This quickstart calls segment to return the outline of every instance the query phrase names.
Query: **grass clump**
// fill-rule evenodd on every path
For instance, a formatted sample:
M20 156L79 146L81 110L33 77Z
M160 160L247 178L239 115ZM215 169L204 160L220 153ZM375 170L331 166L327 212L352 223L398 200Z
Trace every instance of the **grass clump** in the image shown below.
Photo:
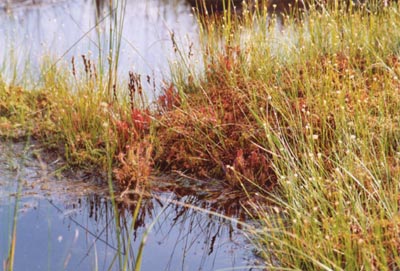
M85 169L90 171L94 168L98 168L100 173L108 170L110 162L108 158L111 154L114 172L117 179L116 184L126 188L132 181L149 177L151 164L151 145L147 142L146 137L150 128L150 120L147 111L138 105L140 95L135 88L119 88L127 94L117 93L117 87L110 98L106 81L107 77L96 76L95 67L85 55L81 71L73 61L72 68L43 67L44 72L41 81L34 89L29 89L8 85L3 82L0 86L1 137L20 138L32 137L42 143L43 147L47 150L55 152L65 158L68 165ZM130 97L128 91L133 99L123 99L119 102L116 96Z
M311 8L292 24L290 17L285 20L285 26L265 25L267 12L259 11L244 13L240 18L227 15L203 25L205 71L201 87L195 88L183 82L180 105L164 116L165 125L175 136L173 147L177 149L174 161L179 161L179 154L192 150L189 167L210 162L230 179L233 174L238 184L250 183L258 185L259 191L274 204L271 212L254 203L261 227L250 232L260 255L265 259L265 265L271 268L305 270L395 270L399 268L399 235L400 121L399 114L400 84L399 77L400 67L399 34L397 30L400 25L398 5L378 6L370 3L355 10L337 7Z

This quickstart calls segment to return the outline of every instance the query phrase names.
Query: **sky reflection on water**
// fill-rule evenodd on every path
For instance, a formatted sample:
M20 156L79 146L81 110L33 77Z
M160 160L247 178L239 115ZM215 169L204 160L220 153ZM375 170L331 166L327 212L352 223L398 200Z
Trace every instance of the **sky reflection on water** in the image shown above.
M83 182L79 177L70 179L57 177L53 173L57 165L57 161L52 165L43 164L32 155L33 145L13 144L9 147L7 143L0 142L0 262L4 262L7 256L11 233L13 213L19 184L21 193L18 201L15 270L94 270L120 270L118 255L127 260L129 270L133 269L139 246L148 228L154 224L148 236L143 255L142 270L217 270L221 268L238 268L234 270L250 270L255 261L250 245L235 222L189 208L186 204L211 208L213 204L208 204L194 195L178 196L172 192L153 191L154 197L144 197L137 219L132 225L132 215L137 198L131 197L131 202L122 201L118 203L121 229L119 246L114 209L107 197L107 189L99 184L88 181Z
M69 66L72 57L79 58L83 55L89 55L98 62L98 56L102 54L102 61L107 67L107 57L109 50L109 29L110 11L107 5L108 1L95 1L81 0L48 2L44 1L35 1L39 4L33 4L27 0L22 3L12 4L8 9L3 1L3 8L0 4L0 35L2 39L0 43L0 69L11 78L29 74L36 74L39 66L43 61L43 56L51 56L52 62L59 61ZM175 36L182 50L189 50L190 45L198 40L197 35L197 24L190 7L184 0L167 1L163 0L127 0L121 46L119 73L126 79L130 70L145 76L149 75L156 78L158 82L169 77L169 62L173 61L176 56L171 42L171 32ZM18 63L16 71L12 68Z

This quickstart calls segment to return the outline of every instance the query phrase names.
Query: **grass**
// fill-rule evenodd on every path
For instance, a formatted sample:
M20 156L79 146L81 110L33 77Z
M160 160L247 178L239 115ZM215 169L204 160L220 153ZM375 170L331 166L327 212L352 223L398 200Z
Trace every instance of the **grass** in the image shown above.
M8 240L8 245L5 247L8 249L7 258L3 260L2 266L3 264L3 270L11 271L14 270L15 256L16 252L17 234L18 214L19 210L23 184L23 177L22 177L24 169L20 168L22 162L24 162L27 158L28 145L27 143L22 151L21 161L16 163L9 161L10 165L15 164L12 166L16 173L15 180L16 184L14 187L15 191L13 196L9 195L8 199L12 202L9 207L10 207L10 217L9 215L10 220ZM14 196L14 200L10 199Z
M311 8L302 18L285 17L285 26L265 25L267 11L249 12L238 18L228 12L223 16L202 22L203 52L206 70L199 87L182 81L178 105L163 115L162 121L170 132L166 146L175 146L176 151L172 157L166 156L176 168L194 169L198 175L198 169L204 169L205 174L222 175L232 184L250 190L253 185L272 205L271 209L254 202L260 227L249 231L260 256L264 257L266 269L311 270L395 270L399 268L399 191L400 163L399 75L399 35L396 30L400 23L398 6L394 4L384 7L374 2L350 11L344 7Z
M8 248L8 255L6 259L3 264L3 269L8 271L12 271L14 269L15 253L16 246L17 232L17 220L18 214L19 202L21 191L21 181L22 180L18 179L18 185L14 206L12 224L12 229L10 234L10 238Z
M220 21L206 24L205 56L207 69L201 90L204 104L194 101L193 94L187 94L190 109L208 107L217 117L207 134L215 134L218 139L203 136L201 146L205 147L213 143L222 149L233 137L231 156L226 167L244 183L259 184L261 193L274 205L268 213L260 204L254 204L261 227L250 232L260 255L265 259L265 265L272 269L320 270L396 270L399 266L399 226L398 210L400 166L399 145L400 132L399 111L399 35L396 30L400 21L397 5L377 9L372 4L350 12L344 9L309 10L303 18L286 18L286 27L280 28L283 33L276 33L274 26L267 28L261 23L267 19L261 14L249 14L239 18L224 18ZM261 158L252 159L253 151L266 160L260 165L253 165L253 161L260 162Z
M110 1L109 14L103 18L99 18L99 24L109 17L109 42L108 69L104 69L104 61L101 52L98 60L94 61L86 55L82 55L82 65L75 64L75 57L71 61L71 68L63 68L62 58L69 50L60 59L52 60L44 58L40 73L40 77L33 85L32 90L12 83L7 85L0 74L0 136L17 140L33 138L39 140L48 151L62 154L68 165L75 167L86 168L92 171L99 166L99 172L107 173L107 178L116 226L117 250L110 269L116 262L121 270L128 270L132 260L124 246L125 241L131 242L130 236L124 236L116 200L115 189L112 173L115 158L114 154L119 153L118 159L122 165L129 162L122 152L130 153L129 142L141 138L142 134L141 129L135 129L132 136L129 129L139 124L142 131L144 123L136 124L134 117L141 117L141 112L134 110L135 87L141 87L140 82L129 87L130 101L130 106L121 105L118 101L117 84L118 65L123 23L126 6L126 1ZM16 245L16 233L19 192L15 204L12 233L9 249L9 254L4 267L8 270L13 270ZM13 68L13 82L19 77L23 83L29 82L29 74L18 74L16 60L13 58L8 60ZM135 226L137 216L141 205L142 191L138 186L136 192L139 196L139 200L134 212L130 228L131 232ZM145 241L144 240L138 250L138 256L133 258L135 271L140 269L141 255ZM115 174L120 186L130 187L131 180L121 179L125 176L118 173L116 168ZM140 174L147 174L145 164ZM130 165L137 170L140 165ZM145 144L140 144L141 148L145 148ZM145 99L140 94L141 102ZM121 117L128 119L123 121Z
M379 3L371 2L356 8L312 6L299 17L285 17L285 26L266 25L268 12L263 5L247 10L240 16L228 11L220 16L200 18L204 74L197 74L188 69L186 56L178 47L176 52L182 56L182 65L173 69L174 82L165 86L157 101L150 104L143 99L142 80L132 72L127 83L113 84L113 96L109 92L110 83L99 81L108 76L96 76L92 65L85 64L79 68L55 67L43 76L41 86L30 91L0 82L0 125L3 136L18 136L31 135L39 139L49 148L62 152L71 165L106 168L112 167L114 180L122 188L142 187L153 170L178 170L205 178L217 178L252 195L255 191L272 203L271 211L254 201L254 208L261 227L250 232L253 242L270 269L331 270L395 270L400 266L399 219L398 210L400 166L400 119L398 114L400 107L400 33L400 14L396 3L385 7Z

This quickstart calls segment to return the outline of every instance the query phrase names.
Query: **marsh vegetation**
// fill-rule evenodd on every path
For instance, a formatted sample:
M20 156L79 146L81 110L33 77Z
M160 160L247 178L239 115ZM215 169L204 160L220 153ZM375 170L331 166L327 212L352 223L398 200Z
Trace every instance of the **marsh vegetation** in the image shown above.
M197 14L198 42L179 43L179 38L173 31L169 32L169 42L175 58L171 63L168 79L162 82L153 76L141 74L133 70L123 75L118 75L118 60L122 55L118 50L122 34L120 21L108 21L115 34L104 70L98 68L99 62L87 55L73 58L66 64L54 65L54 60L43 61L39 80L30 88L0 78L0 130L3 138L34 138L47 150L60 155L68 166L105 172L111 192L116 191L124 195L141 194L152 189L155 176L167 173L188 177L209 188L221 186L240 195L231 199L238 202L251 218L240 224L246 230L265 269L310 270L395 270L399 268L399 224L400 132L400 32L400 10L395 2L367 1L358 5L334 2L310 2L306 9L295 7L278 16L271 15L267 0L243 6L239 15L231 4L225 12L214 14ZM154 99L148 99L148 89L157 93ZM123 3L119 9L109 9L127 12Z

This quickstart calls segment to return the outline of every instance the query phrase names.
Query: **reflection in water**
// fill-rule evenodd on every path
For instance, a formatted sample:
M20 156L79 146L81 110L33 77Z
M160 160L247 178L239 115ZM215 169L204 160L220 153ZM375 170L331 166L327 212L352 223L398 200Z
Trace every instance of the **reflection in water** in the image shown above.
M13 4L0 6L0 35L3 39L0 43L0 71L2 66L5 71L9 73L9 78L17 77L29 73L37 74L38 66L43 60L43 56L50 55L56 60L63 60L68 66L72 57L79 58L83 54L91 54L91 58L98 59L107 70L107 58L109 50L109 29L110 11L107 0L39 1L8 1ZM191 7L183 0L127 0L122 37L120 60L120 73L125 76L131 70L143 75L157 76L158 81L169 76L169 61L177 57L172 47L171 36L172 31L183 49L188 49L190 44L197 40L196 21L191 12ZM12 67L16 61L18 65L17 74L12 73L16 71Z
M192 187L189 180L171 180L170 184L157 189L151 195L143 198L136 221L132 221L132 215L138 203L138 195L131 195L118 203L118 219L115 219L114 209L107 197L107 190L99 185L74 179L56 178L52 173L57 164L57 160L49 165L41 163L31 155L30 148L17 144L10 148L1 143L0 148L0 233L0 261L7 259L7 253L16 187L19 182L23 186L19 207L18 217L15 270L121 270L119 258L127 262L127 270L133 270L138 253L140 244L148 229L152 227L143 251L142 270L215 270L221 268L237 268L241 270L249 270L254 258L240 230L235 222L189 207L189 205L206 207L213 211L219 209L212 199L206 200L204 195L185 194L182 188L175 193L170 190L174 185ZM120 226L121 232L117 234L116 220Z

